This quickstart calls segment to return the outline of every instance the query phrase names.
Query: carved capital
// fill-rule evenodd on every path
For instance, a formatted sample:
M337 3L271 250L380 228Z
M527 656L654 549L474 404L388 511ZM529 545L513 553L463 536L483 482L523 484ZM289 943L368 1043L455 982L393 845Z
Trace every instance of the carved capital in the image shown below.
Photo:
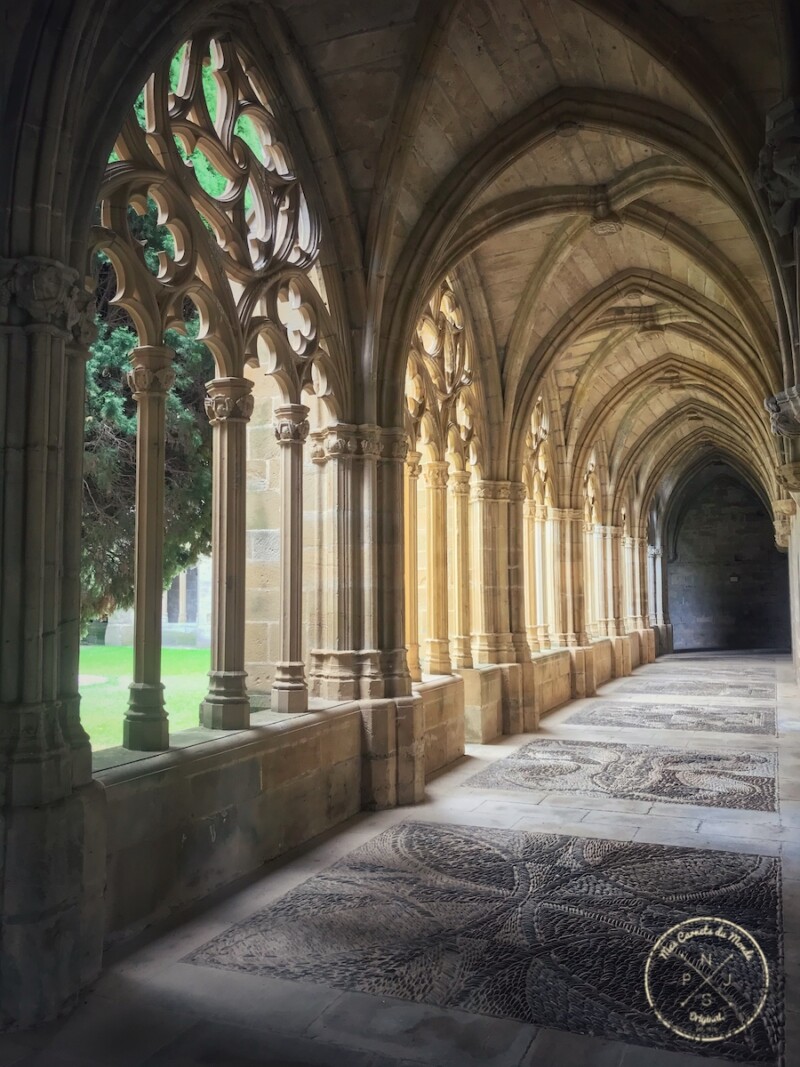
M450 474L449 487L451 494L459 496L469 496L471 475L466 471L457 470Z
M429 462L423 466L423 472L426 484L429 488L438 489L446 489L448 484L449 474L449 468L446 462Z
M419 478L422 472L421 457L421 453L414 451L408 451L406 458L406 467L409 478L414 480Z
M791 521L797 510L795 501L791 499L773 500L773 505L775 536L775 542L777 547L784 550L788 548L791 534Z
M251 392L253 384L246 378L222 378L207 382L206 387L209 394L205 401L205 410L211 424L226 422L247 422L251 417L254 406L254 399Z
M148 346L134 349L130 356L132 365L127 374L127 381L134 398L138 401L148 396L164 396L174 384L175 372L172 366L174 351L165 347Z
M323 463L331 459L344 459L354 457L358 452L359 443L355 425L339 423L312 434L312 461L316 463Z
M379 427L369 424L358 425L358 454L365 459L375 460L379 458L382 454L380 431Z
M82 287L77 271L56 261L38 257L25 257L17 260L0 260L0 322L23 326L31 324L50 326L62 332L68 339L87 347L96 337L94 296Z
M280 445L303 444L307 438L309 431L309 424L307 418L309 409L304 405L290 404L281 406L275 409L275 415L274 426L276 438Z
M482 500L490 500L508 502L511 497L511 487L509 482L494 481L483 481L472 484L472 495L473 499Z
M527 498L527 491L523 482L512 482L509 486L509 499L513 502L517 503L522 502Z
M409 451L408 435L405 430L395 429L381 429L380 433L381 441L380 459L400 462L404 461Z

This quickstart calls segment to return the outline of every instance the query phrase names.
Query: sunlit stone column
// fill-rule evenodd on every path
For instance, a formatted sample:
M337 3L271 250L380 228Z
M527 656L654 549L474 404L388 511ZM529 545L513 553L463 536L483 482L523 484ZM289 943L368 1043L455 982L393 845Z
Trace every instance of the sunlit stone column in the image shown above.
M524 583L525 579L524 556L524 522L523 507L527 492L522 482L511 482L509 488L508 523L509 606L509 621L512 645L515 653L515 661L519 663L530 663L531 651L527 638L525 615L525 600Z
M404 468L404 569L405 637L408 661L408 667L412 681L421 682L421 672L419 634L418 555L418 484L421 471L421 454L412 450L407 456Z
M204 726L216 729L240 729L249 726L250 712L244 664L246 541L246 493L245 488L246 428L253 410L252 382L246 378L231 377L216 379L207 383L206 411L213 429L212 591L211 660L209 692L200 706L200 721Z
M426 493L427 522L426 526L427 540L426 548L427 570L427 608L428 628L423 657L423 665L427 673L436 675L449 674L452 670L449 651L448 588L447 557L447 489L449 472L448 463L441 461L431 461L422 466Z
M633 539L628 535L622 535L621 540L622 597L624 628L623 633L629 633L636 628L634 604L633 550Z
M582 547L584 556L583 567L583 579L585 623L587 636L597 636L596 619L596 582L595 559L593 551L594 543L594 524L590 522L584 522Z
M470 473L458 470L450 473L449 488L452 499L453 528L450 532L453 548L454 573L450 585L453 601L453 617L454 633L450 643L453 666L459 670L473 667L471 644L469 522Z
M589 641L586 625L585 606L585 582L584 553L585 519L580 509L563 509L554 513L559 518L561 571L561 623L563 627L560 643L569 647L588 645Z
M634 586L634 605L633 612L637 628L642 629L647 626L647 597L646 584L647 562L647 543L645 538L635 536L632 540L632 555Z
M275 431L281 452L281 531L280 554L281 584L281 660L277 663L271 701L272 710L283 712L304 712L308 706L308 695L302 651L303 449L309 431L308 408L300 404L288 404L275 408Z
M510 482L483 481L471 484L473 583L473 660L479 664L511 663L516 660L510 630L508 591L508 507L510 496Z
M546 505L536 504L534 510L534 553L535 575L536 626L539 650L548 650L551 646L551 625L550 602L552 598L551 591L555 584L554 570L548 544L548 524L547 509Z
M557 510L551 507L545 507L544 533L546 545L545 557L547 562L546 591L546 607L550 647L558 645L562 631L561 614L561 587L562 583L561 564L560 525L557 516Z
M597 636L602 637L609 635L608 618L608 589L606 571L605 538L605 527L596 524L592 546L595 562L596 610L596 622Z
M538 576L539 561L537 557L539 548L537 535L536 506L531 499L526 498L523 505L525 586L526 630L529 646L532 652L538 652L541 647L539 641L539 626L540 622Z
M381 453L381 439L379 427L368 422L357 427L356 463L350 465L351 472L360 492L351 496L353 515L352 533L347 548L353 560L353 573L358 576L355 582L354 613L357 621L352 624L357 651L357 667L359 678L359 695L363 699L384 697L385 689L378 648L377 590L378 580L378 466Z
M168 724L161 673L165 467L165 415L166 395L175 380L172 350L161 345L135 348L131 355L132 368L128 373L128 381L137 405L135 567L134 614L134 652L133 677L123 731L123 746L130 749L155 751L169 748Z
M604 566L606 625L606 632L609 637L621 636L623 629L621 617L620 560L620 531L614 527L604 527L602 547L604 559Z

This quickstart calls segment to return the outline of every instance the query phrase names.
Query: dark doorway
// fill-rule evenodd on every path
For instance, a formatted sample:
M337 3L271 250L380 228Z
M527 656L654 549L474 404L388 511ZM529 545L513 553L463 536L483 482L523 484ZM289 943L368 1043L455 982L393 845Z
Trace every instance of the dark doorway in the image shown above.
M786 650L790 645L788 558L775 547L773 522L761 498L726 464L715 462L686 483L673 516L671 544L673 551L667 567L669 610L675 650L765 648Z

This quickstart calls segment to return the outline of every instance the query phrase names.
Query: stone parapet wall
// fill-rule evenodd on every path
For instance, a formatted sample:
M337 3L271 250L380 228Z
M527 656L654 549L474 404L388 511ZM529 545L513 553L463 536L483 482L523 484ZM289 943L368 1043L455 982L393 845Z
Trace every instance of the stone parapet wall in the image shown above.
M108 875L106 895L106 940L120 939L204 897L355 814L361 808L362 722L360 707L351 704L232 734L196 748L168 753L100 773L97 778L105 784L108 816Z

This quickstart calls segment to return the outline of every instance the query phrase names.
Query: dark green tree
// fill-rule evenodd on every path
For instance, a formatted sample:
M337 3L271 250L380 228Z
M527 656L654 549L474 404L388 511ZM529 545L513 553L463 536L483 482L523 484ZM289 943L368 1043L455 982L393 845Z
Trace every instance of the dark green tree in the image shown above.
M126 382L130 353L138 341L125 312L111 303L116 284L112 264L103 257L98 262L98 334L87 369L83 502L82 613L83 622L132 605L134 577L136 406ZM210 550L211 512L211 429L204 411L205 383L215 375L213 358L204 344L197 340L198 318L191 302L184 305L185 333L169 329L164 342L175 350L176 381L166 400L164 587L178 574ZM173 252L171 234L158 224L154 204L145 216L131 216L130 225L142 243L149 267L156 269L158 251Z

